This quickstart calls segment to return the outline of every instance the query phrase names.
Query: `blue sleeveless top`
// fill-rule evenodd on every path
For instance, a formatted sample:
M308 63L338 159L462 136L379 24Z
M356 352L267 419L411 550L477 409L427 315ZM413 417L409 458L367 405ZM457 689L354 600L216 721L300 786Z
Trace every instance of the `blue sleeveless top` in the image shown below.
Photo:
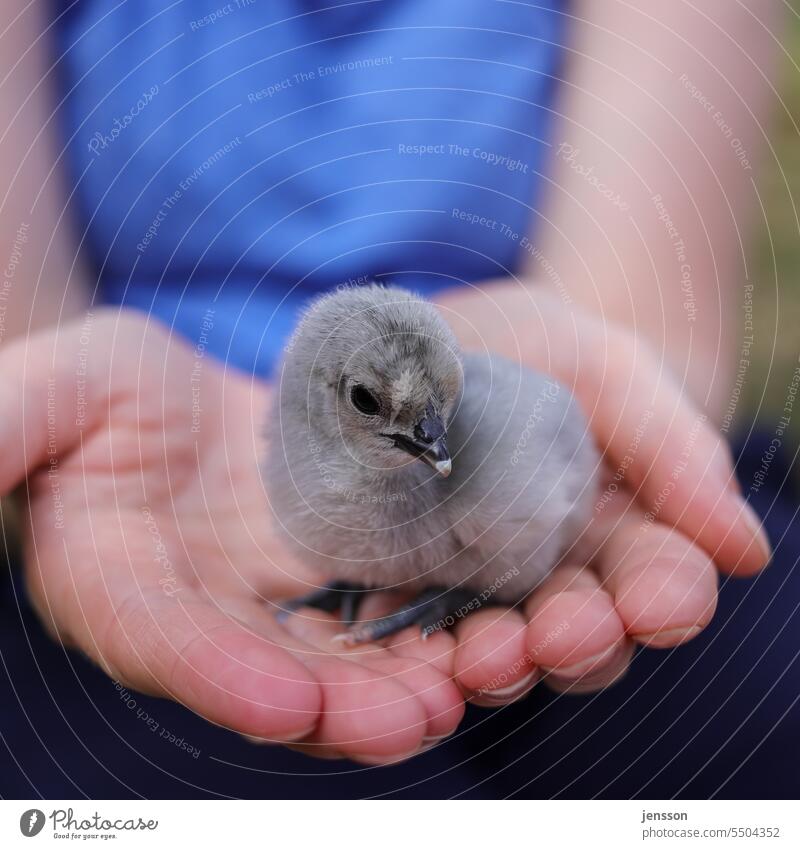
M268 374L304 301L318 291L375 277L426 293L456 283L507 274L519 264L521 240L534 225L566 18L559 0L531 3L490 0L325 0L193 0L168 4L151 0L130 0L117 4L84 0L56 12L57 76L63 87L59 111L71 190L78 206L83 243L97 269L100 299L152 312L194 342L201 338L208 351L247 371Z

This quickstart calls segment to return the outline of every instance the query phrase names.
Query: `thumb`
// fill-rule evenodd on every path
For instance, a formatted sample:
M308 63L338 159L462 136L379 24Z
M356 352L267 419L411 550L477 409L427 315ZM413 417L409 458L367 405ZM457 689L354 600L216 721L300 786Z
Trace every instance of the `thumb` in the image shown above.
M32 472L56 460L80 444L81 435L106 421L114 396L126 388L111 379L111 367L115 346L129 347L132 340L138 336L137 348L144 346L146 320L119 311L102 309L70 322L5 342L0 349L0 402L3 412L0 422L0 441L5 449L0 456L0 495L6 495ZM126 350L125 357L130 362L130 350Z

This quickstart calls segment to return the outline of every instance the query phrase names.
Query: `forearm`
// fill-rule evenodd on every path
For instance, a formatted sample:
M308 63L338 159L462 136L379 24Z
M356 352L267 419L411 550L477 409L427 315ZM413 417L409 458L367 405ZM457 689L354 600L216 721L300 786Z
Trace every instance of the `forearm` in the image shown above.
M86 307L89 299L86 272L78 252L78 239L70 224L58 155L51 73L47 74L47 38L43 34L44 4L40 2L29 5L13 0L8 18L13 20L0 41L0 113L5 118L0 139L0 341L73 316Z
M646 339L711 415L718 415L728 398L737 337L742 336L743 304L750 280L745 255L749 228L760 208L753 178L766 143L764 122L768 115L778 45L769 31L780 22L780 4L705 1L694 11L688 4L651 1L631 5L605 0L582 0L575 10L572 45L552 147L547 198L535 229L539 257L527 257L527 273L548 286L544 260L556 271L563 296L612 322L624 324Z

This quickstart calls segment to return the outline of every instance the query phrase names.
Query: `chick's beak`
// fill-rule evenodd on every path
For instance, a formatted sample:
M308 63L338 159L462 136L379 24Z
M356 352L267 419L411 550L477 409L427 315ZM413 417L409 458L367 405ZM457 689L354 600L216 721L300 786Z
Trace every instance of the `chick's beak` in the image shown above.
M432 467L437 473L443 477L448 477L452 469L452 464L445 437L442 436L430 446L425 448L418 456Z
M404 450L413 456L426 462L442 477L447 477L451 472L452 464L446 440L446 431L444 423L431 404L427 405L424 417L416 424L412 437L401 434L394 434L390 435L396 446Z

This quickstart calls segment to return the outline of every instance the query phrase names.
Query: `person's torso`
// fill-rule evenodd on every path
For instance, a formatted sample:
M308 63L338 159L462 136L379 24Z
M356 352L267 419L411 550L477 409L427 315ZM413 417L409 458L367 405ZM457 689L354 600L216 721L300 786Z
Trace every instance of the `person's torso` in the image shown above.
M153 311L194 340L203 335L207 349L245 369L268 370L294 319L299 302L321 289L377 277L426 292L449 284L507 274L517 266L520 239L531 232L535 217L564 26L559 2L535 4L417 0L323 4L282 0L208 0L168 5L142 0L113 7L96 0L75 5L58 23L67 158L88 245L107 299Z

